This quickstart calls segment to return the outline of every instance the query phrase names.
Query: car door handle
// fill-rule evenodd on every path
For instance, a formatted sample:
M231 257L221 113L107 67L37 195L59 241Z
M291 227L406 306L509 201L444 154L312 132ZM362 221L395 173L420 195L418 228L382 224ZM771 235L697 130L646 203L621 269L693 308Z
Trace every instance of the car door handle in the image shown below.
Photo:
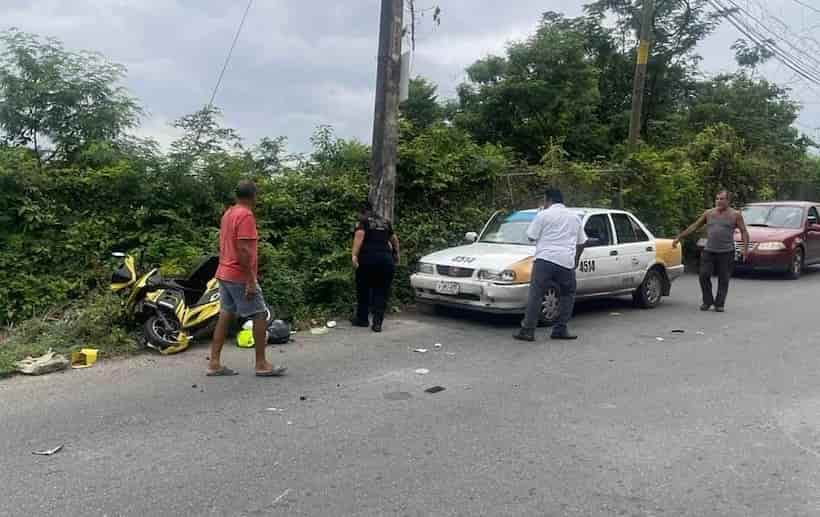
M617 250L613 250L610 252L610 256L616 256L618 255L618 251Z
M655 251L654 248L655 247L650 246L646 248L647 253L648 252L652 252Z
M632 261L633 264L638 265L640 262L637 258L633 258Z

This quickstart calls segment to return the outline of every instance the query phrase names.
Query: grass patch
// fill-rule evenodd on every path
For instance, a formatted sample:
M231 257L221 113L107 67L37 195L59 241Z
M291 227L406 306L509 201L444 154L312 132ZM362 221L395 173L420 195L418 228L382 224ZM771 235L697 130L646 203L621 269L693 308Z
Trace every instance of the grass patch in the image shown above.
M67 355L82 348L94 348L100 350L100 357L112 357L133 354L140 349L134 335L127 330L130 324L119 298L110 293L94 293L84 300L64 309L52 311L44 316L27 320L0 334L0 378L14 373L14 362L29 356L39 356L51 349Z

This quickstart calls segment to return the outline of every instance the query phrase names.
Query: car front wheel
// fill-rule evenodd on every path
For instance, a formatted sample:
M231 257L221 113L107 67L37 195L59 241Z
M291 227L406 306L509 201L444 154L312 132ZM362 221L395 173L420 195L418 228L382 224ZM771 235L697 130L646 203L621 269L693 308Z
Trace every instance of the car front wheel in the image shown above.
M805 261L804 258L804 253L802 248L798 248L792 258L788 275L790 279L795 280L799 279L802 275L803 270Z
M661 303L663 296L663 278L660 272L656 270L652 270L647 273L643 282L634 294L633 297L638 306L645 309L651 309L657 307Z

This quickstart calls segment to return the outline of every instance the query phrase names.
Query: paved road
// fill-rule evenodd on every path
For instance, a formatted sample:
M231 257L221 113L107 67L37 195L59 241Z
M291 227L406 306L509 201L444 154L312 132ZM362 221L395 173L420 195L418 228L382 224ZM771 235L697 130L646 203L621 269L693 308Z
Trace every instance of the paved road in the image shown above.
M0 515L111 516L245 515L352 516L590 516L820 516L820 272L794 283L770 277L735 280L726 315L698 313L696 278L684 277L661 309L647 312L633 309L625 302L597 302L581 307L573 326L583 336L579 342L523 344L511 341L515 320L410 315L391 321L384 335L344 328L322 337L305 336L274 354L289 364L293 373L282 380L250 377L250 353L231 348L227 363L243 369L242 377L205 379L205 349L199 348L173 358L149 357L101 364L92 369L37 379L18 378L0 382ZM51 457L32 456L31 451L64 443L66 449ZM419 354L408 349L442 342L443 350ZM447 390L431 396L422 390L438 384ZM413 373L418 367L431 370L426 376Z

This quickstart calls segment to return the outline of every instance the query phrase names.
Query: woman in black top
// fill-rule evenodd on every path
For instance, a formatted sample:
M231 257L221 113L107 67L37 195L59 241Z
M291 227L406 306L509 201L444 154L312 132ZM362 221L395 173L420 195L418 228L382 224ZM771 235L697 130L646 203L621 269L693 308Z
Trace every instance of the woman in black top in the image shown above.
M372 331L381 332L396 264L399 259L399 242L389 221L375 214L370 203L366 203L360 215L360 219L355 232L352 253L352 261L356 273L357 311L352 323L356 326L366 327L370 325L369 315L372 308Z

